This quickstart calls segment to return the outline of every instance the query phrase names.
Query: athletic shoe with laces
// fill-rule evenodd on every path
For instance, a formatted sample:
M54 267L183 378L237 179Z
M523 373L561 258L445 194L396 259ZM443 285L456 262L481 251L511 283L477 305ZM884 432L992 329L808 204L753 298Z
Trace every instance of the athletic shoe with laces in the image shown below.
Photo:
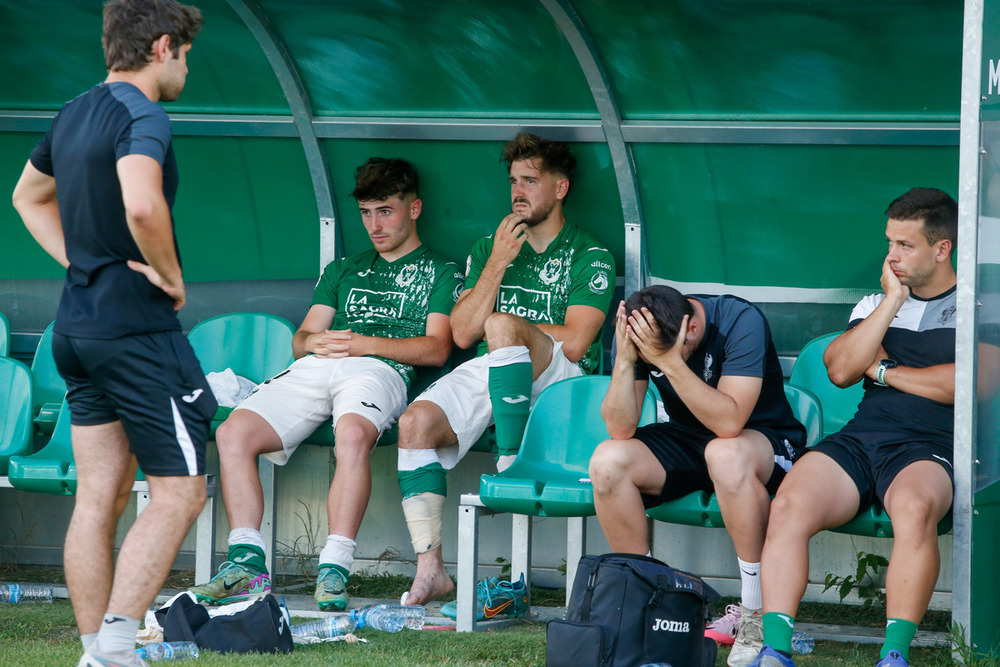
M314 600L321 611L341 611L345 610L349 601L349 596L346 590L346 579L335 567L320 567L314 596Z
M876 667L909 667L908 661L904 658L902 656L901 652L894 650L888 652L886 656L879 661L876 665Z
M85 652L78 663L77 667L149 667L148 663L137 655L134 649L119 652L107 653L100 653L92 646L87 652Z
M732 646L736 638L740 620L742 615L740 606L736 604L730 604L725 609L724 615L714 621L707 626L705 632L705 636L713 640L718 644L724 646Z
M761 609L752 610L740 605L741 616L737 634L727 660L728 667L749 667L762 648L763 631Z
M795 667L794 662L791 658L784 655L773 649L769 645L764 645L759 653L750 664L750 667Z
M523 573L517 582L501 581L497 578L483 580L477 583L476 592L476 620L480 621L493 619L499 616L522 617L528 608L528 592ZM446 617L456 619L457 615L457 601L452 601L442 606L441 614Z
M192 587L187 590L196 596L199 602L215 605L260 598L271 591L270 579L268 572L257 572L231 561L226 561L220 565L217 573L208 583Z

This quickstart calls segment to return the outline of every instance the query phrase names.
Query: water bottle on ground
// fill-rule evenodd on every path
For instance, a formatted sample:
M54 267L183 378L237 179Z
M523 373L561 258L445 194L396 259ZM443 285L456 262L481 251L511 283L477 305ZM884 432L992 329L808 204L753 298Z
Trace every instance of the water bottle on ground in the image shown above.
M290 629L293 635L304 638L315 637L322 639L350 634L357 628L357 624L349 614L340 614L313 621L292 625Z
M812 652L815 646L815 641L812 636L804 632L797 631L793 633L791 641L791 647L793 652L799 654L808 654Z
M656 663L647 663L641 666L642 667L673 667L668 663L662 662L658 662Z
M155 642L147 644L140 648L136 649L136 654L141 658L148 661L174 660L199 657L199 650L196 643L188 641L180 641L178 642Z
M424 607L419 605L403 605L381 604L366 607L360 610L352 610L351 615L359 628L369 627L380 630L393 633L399 631L405 627L409 629L419 630L423 626L425 611Z
M25 602L51 603L53 600L53 591L52 586L41 584L4 584L0 586L0 602L14 604Z

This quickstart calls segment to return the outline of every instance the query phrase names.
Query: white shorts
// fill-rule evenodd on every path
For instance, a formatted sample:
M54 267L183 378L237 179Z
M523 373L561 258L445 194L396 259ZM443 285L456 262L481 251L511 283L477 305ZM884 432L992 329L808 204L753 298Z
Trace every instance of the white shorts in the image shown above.
M263 455L275 464L284 465L300 443L315 431L322 422L332 415L334 430L340 417L345 414L356 414L368 420L382 433L394 424L407 405L407 387L401 376L385 362L370 357L352 357L336 359L323 359L310 355L296 361L288 368L263 384L236 408L250 410L265 419L281 439L282 450Z
M435 450L444 469L452 469L478 440L493 422L492 406L488 386L489 368L487 354L466 362L436 381L415 399L433 402L443 410L453 431L458 435L458 444ZM562 342L553 341L552 358L549 365L531 386L531 405L543 389L556 382L568 378L583 375L577 364L567 359L562 350Z

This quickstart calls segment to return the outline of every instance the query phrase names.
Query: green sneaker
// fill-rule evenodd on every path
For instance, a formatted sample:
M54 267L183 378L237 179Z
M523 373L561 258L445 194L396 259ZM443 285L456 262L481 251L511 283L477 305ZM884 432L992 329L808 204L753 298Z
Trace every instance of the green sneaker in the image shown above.
M231 561L226 561L219 566L218 572L208 583L192 587L187 590L195 595L198 601L212 605L216 605L259 598L272 591L268 572L257 572Z
M500 581L497 577L477 582L476 620L480 621L493 619L499 616L523 617L529 602L523 573L518 582ZM451 601L441 607L441 615L455 620L457 616L457 601Z
M349 600L349 596L346 591L346 580L344 576L337 568L330 566L328 567L320 567L314 598L320 610L325 611L342 611L346 609Z

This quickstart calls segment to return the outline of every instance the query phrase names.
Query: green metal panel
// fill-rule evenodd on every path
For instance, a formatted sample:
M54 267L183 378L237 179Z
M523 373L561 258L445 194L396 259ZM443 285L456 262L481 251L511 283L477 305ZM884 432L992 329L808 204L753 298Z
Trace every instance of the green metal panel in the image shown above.
M309 90L316 115L350 116L517 117L597 118L594 102L576 59L546 11L536 0L493 0L453 2L401 2L390 0L320 0L290 2L274 0L262 4L285 39Z
M574 0L606 63L623 116L629 119L681 118L856 119L861 120L919 118L925 120L958 118L962 33L962 3L958 1L922 0L902 2L799 2L764 0L686 0L652 3L642 0Z
M400 157L412 162L420 174L423 209L418 228L422 241L463 265L474 241L494 232L500 222L510 211L510 192L505 164L500 159L502 142L438 142L366 140L327 140L325 144L338 201L342 227L344 253L348 255L364 251L371 246L360 220L354 199L350 197L356 168L371 156ZM618 263L620 273L623 260L622 216L607 147L600 144L575 144L572 149L578 160L577 179L572 187L564 209L567 219L588 230L608 246Z
M64 103L104 79L106 75L101 40L102 4L96 0L47 0L43 3L17 0L0 0L0 42L3 46L4 84L0 89L0 109L57 110ZM205 0L196 3L205 18L204 32L197 38L188 58L189 74L184 93L178 102L165 105L169 111L288 114L288 105L264 55L245 27L222 0Z
M300 142L296 139L249 139L214 137L174 137L181 180L173 213L187 281L234 280L271 280L315 277L319 259L316 203Z
M883 211L893 199L915 185L938 187L955 193L957 185L957 151L952 148L916 147L884 147L707 145L649 144L633 146L646 218L650 270L653 276L676 281L732 285L810 288L877 288L885 248Z

